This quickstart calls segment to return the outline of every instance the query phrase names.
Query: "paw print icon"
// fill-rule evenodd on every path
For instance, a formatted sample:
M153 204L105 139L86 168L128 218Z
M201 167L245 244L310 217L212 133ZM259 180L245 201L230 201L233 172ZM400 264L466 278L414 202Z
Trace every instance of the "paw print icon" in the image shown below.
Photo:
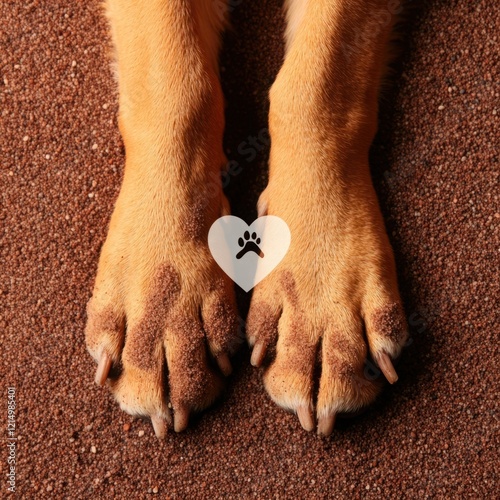
M249 252L253 252L257 254L257 255L263 259L264 255L258 245L262 242L255 232L251 234L247 231L245 231L242 238L241 236L238 240L238 245L243 248L237 253L236 258L240 259Z

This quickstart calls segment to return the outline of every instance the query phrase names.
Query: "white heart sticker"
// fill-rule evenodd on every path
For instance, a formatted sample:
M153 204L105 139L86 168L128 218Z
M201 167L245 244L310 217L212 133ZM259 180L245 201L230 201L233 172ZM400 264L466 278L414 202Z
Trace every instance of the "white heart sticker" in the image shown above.
M212 225L208 234L208 244L213 257L218 264L227 275L244 290L247 292L266 277L281 261L287 253L291 240L290 230L285 222L280 217L270 215L258 218L249 226L240 218L233 216L224 216L216 220Z

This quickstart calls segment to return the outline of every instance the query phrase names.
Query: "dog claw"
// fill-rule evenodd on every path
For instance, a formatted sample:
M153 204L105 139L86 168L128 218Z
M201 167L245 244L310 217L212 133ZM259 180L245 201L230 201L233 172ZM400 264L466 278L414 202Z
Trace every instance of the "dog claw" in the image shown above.
M165 419L158 415L154 415L156 416L151 416L151 420L152 424L155 434L158 439L162 439L166 436L167 432L167 424L165 420Z
M223 353L224 354L221 354L216 358L219 368L223 374L223 375L228 376L230 375L232 371L232 367L231 363L227 354Z
M180 432L184 431L187 427L189 422L189 409L182 407L179 408L174 411L174 428L175 432Z
M112 365L112 359L106 351L103 351L100 359L98 364L95 376L95 383L100 386L103 386L105 383Z
M266 348L265 344L261 343L257 343L254 347L252 353L250 361L251 365L255 367L259 367L262 363L266 354Z
M336 414L332 414L319 418L317 432L319 436L326 437L330 436L333 430L335 423L336 418Z
M314 421L312 413L309 407L305 406L300 406L302 407L297 408L297 415L300 422L304 430L311 432L314 428Z
M383 352L377 356L377 363L387 380L390 384L394 384L398 380L398 376L395 370L391 360L388 354Z

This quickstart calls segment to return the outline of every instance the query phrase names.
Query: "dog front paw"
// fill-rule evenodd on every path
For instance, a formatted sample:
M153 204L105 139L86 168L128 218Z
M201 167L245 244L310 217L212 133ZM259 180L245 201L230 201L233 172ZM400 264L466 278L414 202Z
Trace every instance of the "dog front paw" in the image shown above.
M248 341L253 348L251 363L256 366L265 365L264 382L267 392L277 404L296 413L304 429L311 431L317 426L318 433L326 437L332 433L336 414L356 412L373 401L382 387L382 377L373 377L373 369L377 366L391 384L398 379L391 360L398 356L407 338L406 323L398 291L393 256L380 215L373 205L376 200L368 200L358 192L348 193L345 199L321 200L310 206L312 198L268 188L266 192L268 213L277 215L288 223L292 236L289 251L275 271L274 279L267 279L258 284L253 295L247 323ZM370 356L375 363L370 371Z
M159 189L146 190L124 184L112 218L108 235L102 250L94 291L88 306L88 321L86 329L86 343L89 351L98 364L96 382L101 385L106 382L123 410L131 414L150 417L157 435L163 437L171 420L170 406L173 410L173 426L176 431L185 430L191 412L205 409L219 394L223 386L222 376L231 373L229 355L238 343L236 310L232 283L216 265L208 249L206 235L212 220L222 209L222 194L214 201L208 198L206 206L174 203L175 193L167 193Z

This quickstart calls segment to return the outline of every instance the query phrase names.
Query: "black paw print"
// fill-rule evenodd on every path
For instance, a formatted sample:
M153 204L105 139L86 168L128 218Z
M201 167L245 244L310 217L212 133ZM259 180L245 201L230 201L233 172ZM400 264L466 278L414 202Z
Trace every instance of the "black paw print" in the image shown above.
M250 236L249 231L245 231L244 235L238 239L238 246L243 247L236 256L237 259L241 259L245 254L251 251L255 252L259 256L263 259L264 255L258 245L260 244L261 240L254 231Z

